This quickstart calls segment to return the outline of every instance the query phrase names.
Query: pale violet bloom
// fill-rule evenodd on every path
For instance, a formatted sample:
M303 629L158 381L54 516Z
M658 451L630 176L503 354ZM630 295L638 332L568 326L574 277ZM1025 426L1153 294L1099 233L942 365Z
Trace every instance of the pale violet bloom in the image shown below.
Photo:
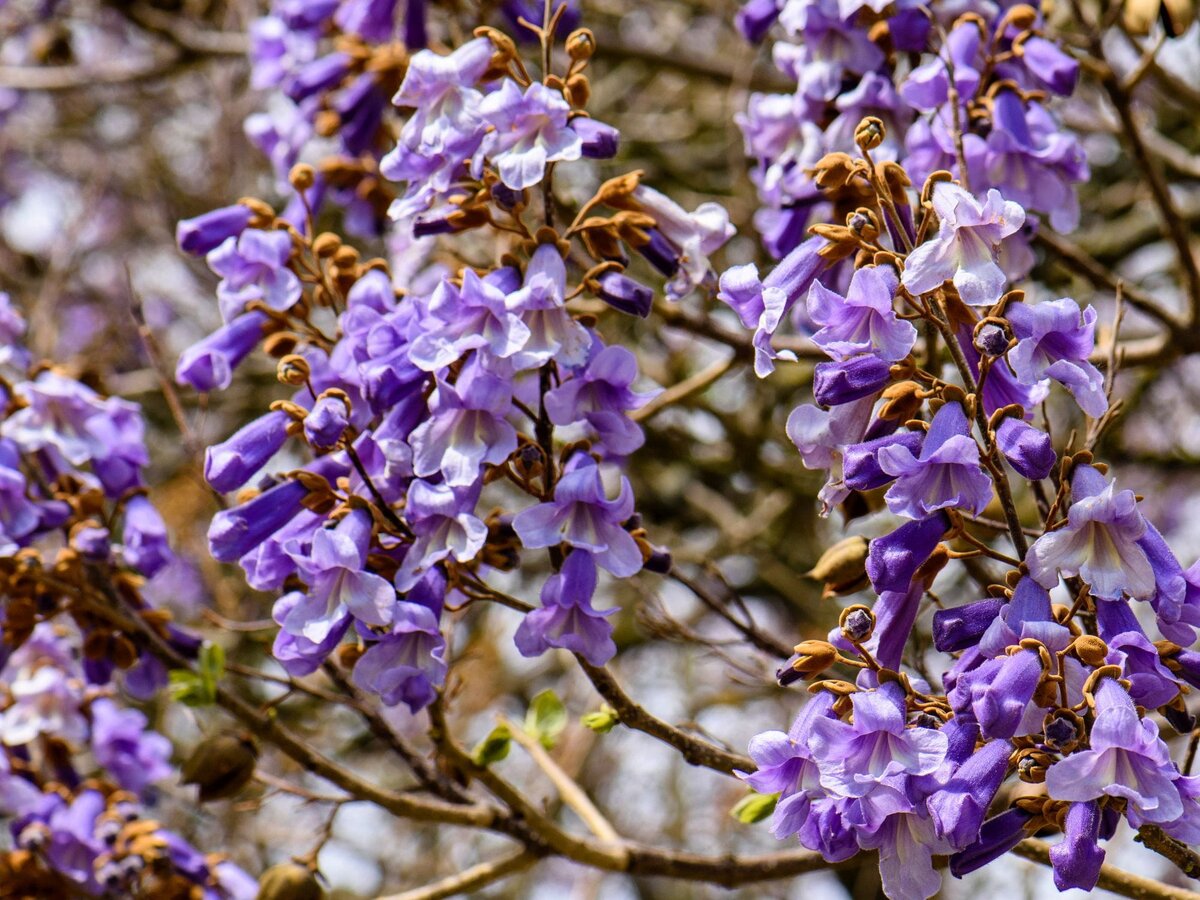
M527 334L519 353L513 357L513 363L518 370L534 368L553 358L562 366L580 366L587 360L591 339L588 330L573 317L565 306L566 284L566 267L557 246L553 244L542 244L533 253L525 271L522 286L507 296L508 307L522 322Z
M523 92L514 80L506 79L498 90L486 96L479 104L479 113L491 126L473 160L472 171L478 178L486 159L494 164L504 185L518 191L537 185L542 180L547 163L579 160L582 155L582 141L578 133L568 125L570 106L560 92L535 81Z
M1089 736L1089 749L1077 751L1049 767L1046 773L1046 790L1052 799L1078 802L1094 800L1103 796L1122 798L1128 802L1127 815L1143 822L1167 823L1179 818L1185 810L1175 781L1180 777L1166 745L1159 736L1158 727L1151 721L1140 718L1128 693L1114 678L1104 678L1095 691L1097 715Z
M502 463L517 447L516 430L504 418L512 406L512 384L485 371L477 365L467 364L454 385L440 380L430 402L431 416L413 431L409 441L413 451L413 471L418 477L425 478L440 472L451 487L460 487L475 483L482 465Z
M404 515L415 535L395 579L396 587L403 592L409 590L432 565L450 557L459 562L468 562L478 554L486 541L488 530L484 522L473 514L480 486L456 489L444 484L434 484L421 480L414 480L408 490Z
M301 577L309 586L305 595L290 611L282 623L284 630L318 644L350 616L368 625L381 626L391 623L396 597L395 589L389 581L366 570L366 559L370 549L372 525L370 515L364 510L353 510L333 528L319 528L313 536L310 549L296 542L284 549L294 559Z
M922 519L939 509L962 508L979 515L993 498L991 480L980 464L979 448L970 432L970 426L960 403L947 403L936 413L917 457L903 444L897 442L879 449L878 458L880 468L897 479L884 497L892 513L914 519Z
M940 221L937 235L916 248L907 258L901 282L914 296L933 291L950 279L964 302L971 305L990 305L999 299L1006 283L1005 273L997 263L997 249L1003 239L1017 232L1024 224L1025 212L1018 204L1005 200L997 190L990 189L983 203L959 185L940 181L934 188L932 202Z
M845 360L861 354L875 354L887 361L893 362L904 358L915 344L917 333L913 324L897 317L892 306L899 281L891 266L869 266L855 270L845 297L828 289L818 280L809 288L807 304L810 318L822 328L813 335L813 341L835 360Z
M610 501L606 494L599 466L590 456L578 454L570 460L556 486L553 500L530 507L514 516L513 526L525 547L531 549L556 546L564 542L578 549L588 551L594 556L596 563L617 577L628 577L639 571L643 564L642 553L636 541L622 525L634 513L634 500L631 486L626 478L622 477L618 496Z
M1117 491L1113 483L1107 483L1102 489L1081 497L1082 472L1077 472L1073 480L1075 499L1070 508L1066 525L1039 538L1030 549L1026 560L1031 576L1044 587L1051 588L1058 584L1059 572L1065 577L1078 576L1088 583L1094 596L1107 599L1116 599L1125 594L1138 599L1148 599L1154 595L1156 588L1155 574L1146 553L1139 543L1148 526L1138 509L1135 495L1129 490ZM1089 483L1096 479L1084 475ZM1095 473L1090 467L1079 468Z
M709 257L724 245L737 231L730 222L728 212L720 203L710 202L702 203L691 214L665 195L645 185L639 185L631 196L644 211L655 219L658 230L678 252L679 269L666 286L667 297L677 300L687 295L695 287L710 282L713 277Z
M1070 297L1036 304L1018 303L1009 305L1005 314L1019 343L1008 355L1013 368L1022 384L1033 384L1047 377L1057 380L1069 390L1085 413L1093 417L1101 416L1108 408L1103 375L1088 359L1094 348L1094 334L1097 312L1090 305L1083 311Z

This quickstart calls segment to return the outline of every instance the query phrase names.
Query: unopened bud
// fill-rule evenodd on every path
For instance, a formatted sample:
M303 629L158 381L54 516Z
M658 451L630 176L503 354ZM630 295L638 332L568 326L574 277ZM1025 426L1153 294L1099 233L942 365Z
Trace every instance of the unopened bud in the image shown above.
M341 240L339 236L330 232L324 232L316 237L312 245L314 253L320 257L328 257L334 255L341 246Z
M307 190L312 187L315 182L315 172L312 166L305 163L298 163L292 167L289 173L289 181L292 186L298 190L303 191Z
M777 678L780 684L785 686L805 677L812 677L826 670L837 661L839 655L837 649L827 641L815 640L806 640L795 646L794 655L789 659L788 664L777 671Z
M868 555L868 540L859 534L841 540L825 551L811 570L807 573L808 577L825 584L827 593L834 594L855 589L866 577L865 563Z
M309 379L311 372L311 367L305 358L296 354L290 354L280 359L277 365L277 378L282 383L297 387L304 385Z
M862 150L867 151L874 149L880 145L886 137L886 128L882 120L873 116L868 116L861 121L857 127L854 135L856 143Z
M593 34L589 29L581 28L571 32L566 41L566 50L569 57L575 61L583 61L589 59L594 53L596 49L596 42Z
M1095 635L1083 635L1076 638L1071 648L1075 656L1086 665L1095 667L1104 665L1108 654L1108 648L1104 640Z
M842 634L848 641L860 645L871 637L876 623L874 613L866 605L857 604L844 610L839 621Z
M207 802L236 795L252 779L257 761L257 748L249 736L228 732L221 732L202 741L181 766L182 783L198 785L200 802Z

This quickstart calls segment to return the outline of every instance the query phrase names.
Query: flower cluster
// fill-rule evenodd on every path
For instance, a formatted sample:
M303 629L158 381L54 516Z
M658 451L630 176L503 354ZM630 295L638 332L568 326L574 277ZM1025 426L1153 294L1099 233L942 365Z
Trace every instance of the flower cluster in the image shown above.
M862 546L861 568L876 600L848 607L827 641L804 641L778 674L782 684L811 679L813 694L790 731L763 733L749 747L758 770L743 776L756 791L778 795L772 828L833 860L877 849L885 891L894 898L925 898L940 889L932 857L949 854L951 874L962 877L1044 828L1066 835L1050 854L1059 889L1095 887L1107 841L1124 818L1134 830L1153 824L1165 841L1194 842L1200 824L1199 781L1180 771L1151 713L1184 734L1195 724L1182 699L1196 680L1190 649L1200 622L1200 564L1185 572L1130 490L1118 488L1087 447L1056 451L1049 433L1032 422L1057 381L1100 433L1108 419L1110 383L1093 362L1097 313L1066 298L1034 302L1012 287L1011 238L1027 233L1031 210L1049 211L1051 227L1073 227L1073 203L1061 199L1083 168L1076 149L1069 177L1046 155L1014 158L1046 111L1029 96L1036 76L1045 90L1068 90L1075 72L1038 33L1038 20L1027 7L960 16L945 32L919 15L909 22L901 3L884 23L849 4L789 3L779 12L782 25L808 38L786 58L811 94L849 72L866 77L888 57L878 41L918 40L903 27L921 25L917 51L931 39L935 58L904 75L886 111L876 110L850 130L862 155L834 152L812 161L785 214L802 221L850 201L844 225L820 222L763 280L752 266L722 275L721 296L757 334L760 375L773 369L772 327L787 313L805 321L813 343L830 358L813 369L814 402L793 410L786 428L807 467L829 472L821 496L827 512L842 504L849 518L874 509L882 534ZM980 599L949 606L928 590L948 562L961 558L1000 561L1008 573L982 575ZM949 660L936 684L926 683L927 659L909 671L905 654L927 596L933 600L933 643ZM899 101L932 114L927 121L904 119L907 155L887 142ZM762 184L775 184L788 164L767 153ZM854 594L864 580L851 579L826 593ZM853 682L831 676L837 666L857 673ZM971 131L988 111L987 138ZM922 142L945 145L937 156Z
M839 221L863 199L853 183L828 172L816 178L813 169L827 153L854 153L854 131L865 116L879 118L890 136L872 150L878 162L896 162L918 184L935 171L948 170L981 195L994 186L1027 210L1043 214L1057 231L1071 230L1079 219L1074 183L1087 179L1087 168L1078 139L1062 130L1047 96L1071 94L1078 75L1078 63L1047 35L1045 21L1032 5L1010 2L880 3L863 0L749 0L737 18L747 39L761 42L776 24L783 37L771 46L774 65L797 86L794 94L754 94L739 121L763 206L755 220L771 253L782 257L799 243L806 228L814 222ZM1013 278L1028 272L1031 223L1006 241L999 262Z
M222 278L216 292L225 325L181 355L176 377L198 391L221 390L257 345L276 359L279 380L297 391L206 453L205 477L218 492L238 492L237 504L214 517L208 537L217 560L240 563L252 587L277 592L275 656L294 676L313 672L336 650L360 687L416 711L431 702L447 670L443 612L485 599L515 605L486 582L490 573L517 568L522 551L546 549L553 573L515 635L518 649L528 656L563 647L601 665L616 652L607 613L591 606L599 570L623 579L648 566L664 572L669 558L647 542L619 463L645 440L633 415L652 395L640 390L634 353L604 341L596 325L603 314L649 315L655 291L624 272L633 250L668 278L672 298L716 280L706 257L732 234L723 211L711 204L691 214L643 184L637 171L608 180L565 224L551 181L556 166L615 153L617 132L586 115L587 65L596 43L585 29L567 36L565 72L546 71L535 81L511 38L486 28L481 35L445 56L426 49L409 57L394 100L408 114L380 172L404 185L390 208L392 232L405 240L441 241L448 258L470 259L465 232L492 239L500 263L399 272L384 260L367 259L332 232L313 234L261 201L247 200L180 224L178 241ZM302 201L318 179L312 168L299 164L289 175ZM550 60L562 8L537 34Z
M140 410L130 402L106 397L54 367L33 366L21 340L25 324L6 296L0 296L4 411L0 426L0 581L4 582L0 613L0 813L10 830L13 848L0 855L0 884L22 896L170 894L194 890L210 900L248 900L257 893L254 880L220 856L206 856L146 815L156 801L156 785L172 775L170 741L150 728L144 714L121 704L122 693L147 700L166 684L167 672L142 630L149 629L181 655L195 657L200 641L171 625L169 611L152 606L147 597L174 563L163 520L146 495L141 473L147 458Z

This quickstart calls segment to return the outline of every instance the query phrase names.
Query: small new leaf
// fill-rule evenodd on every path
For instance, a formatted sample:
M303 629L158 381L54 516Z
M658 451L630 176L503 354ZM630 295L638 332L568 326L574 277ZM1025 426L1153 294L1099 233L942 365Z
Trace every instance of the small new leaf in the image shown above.
M547 690L535 695L525 716L524 731L536 739L548 750L553 748L559 736L567 724L567 713L565 707L553 691Z
M611 706L606 703L599 710L585 715L580 719L583 725L596 733L605 734L611 731L619 722L618 714Z
M476 764L486 767L507 757L511 744L511 734L506 725L498 725L472 750L472 757Z
M773 813L779 798L779 793L763 794L752 791L731 809L730 814L739 821L745 824L753 824L763 820Z

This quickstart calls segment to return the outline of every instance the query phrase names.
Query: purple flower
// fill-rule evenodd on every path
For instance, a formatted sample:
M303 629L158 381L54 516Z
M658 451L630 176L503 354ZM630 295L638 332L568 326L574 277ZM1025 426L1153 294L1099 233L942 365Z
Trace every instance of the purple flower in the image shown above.
M621 524L634 513L634 498L628 480L622 477L620 490L616 499L610 500L606 496L599 466L591 457L579 454L569 462L556 486L553 501L536 505L516 514L512 524L525 547L532 549L555 546L564 542L576 548L589 551L599 565L617 577L628 577L639 571L643 564L642 554L636 542Z
M911 323L897 318L892 306L899 281L891 266L870 266L855 270L845 297L827 289L818 281L814 281L808 292L808 312L813 321L822 327L813 336L813 341L835 360L845 360L860 354L876 354L885 361L894 362L906 357L916 341L916 329Z
M1055 93L1064 96L1070 95L1073 91L1078 78L1079 63L1056 43L1036 35L1031 35L1025 40L1014 44L1013 50L1018 53L1027 71Z
M970 433L970 425L960 403L945 403L935 416L917 457L901 443L879 449L878 455L880 468L897 479L884 497L892 513L914 519L921 519L938 510L946 508L964 508L978 516L993 498L991 480L981 466L978 446Z
M892 592L906 593L917 571L930 557L949 527L949 522L944 513L937 513L928 517L905 523L890 534L872 540L869 545L866 569L873 588L877 593Z
M932 292L951 279L964 302L973 305L993 304L1000 298L1007 279L996 261L997 248L1002 240L1020 229L1025 219L1025 212L1018 204L1005 200L995 188L988 191L986 202L982 203L958 185L941 181L934 187L932 204L941 222L937 235L914 250L907 258L901 284L915 295Z
M347 402L341 395L324 395L319 397L304 420L303 426L305 438L312 447L323 450L333 448L341 438L349 425L349 410Z
M265 541L303 512L302 502L309 492L298 480L289 479L272 487L240 506L218 512L213 518L208 533L210 550L215 558L223 562L232 562L256 549ZM348 467L344 461L333 455L319 459L307 468L311 471L333 481L347 473Z
M1091 802L1069 804L1064 823L1064 840L1050 849L1050 857L1053 870L1055 885L1061 892L1073 888L1091 891L1096 885L1106 853L1098 845L1101 822L1101 814L1098 804Z
M355 664L353 678L358 685L377 694L388 705L406 704L414 713L428 705L436 696L435 687L443 683L447 667L444 659L445 640L440 631L437 614L422 602L398 601L394 607L394 619L388 633L370 647Z
M479 486L457 489L444 484L435 485L421 480L414 480L408 490L404 515L414 533L414 540L407 550L403 563L395 578L396 587L403 592L412 588L429 567L451 556L458 562L470 562L482 549L487 537L487 526L473 514L479 491Z
M151 578L175 558L170 548L167 527L158 510L145 494L135 494L128 499L123 508L122 555L131 566L137 569L147 578Z
M1125 594L1138 599L1150 599L1156 588L1154 573L1146 554L1139 543L1146 530L1146 523L1138 509L1135 495L1129 490L1116 491L1114 483L1106 483L1096 470L1088 466L1080 466L1072 477L1074 501L1070 508L1066 525L1039 538L1030 549L1026 560L1032 577L1048 589L1058 584L1059 572L1065 577L1079 576L1088 583L1095 597L1116 599Z
M1031 305L1020 303L1011 305L1005 313L1019 342L1009 355L1014 371L1023 383L1031 384L1048 377L1059 381L1070 391L1085 413L1094 417L1102 415L1108 408L1103 376L1088 360L1094 346L1094 332L1097 314L1091 305L1081 313L1078 304L1068 298Z
M988 598L951 608L937 610L933 617L933 637L935 646L940 652L951 653L976 645L1006 605L1000 598Z
M945 759L949 740L941 730L906 726L903 690L896 683L887 683L877 690L857 692L851 695L853 723L849 724L833 718L815 718L808 743L820 768L822 786L848 797L863 797L898 775L924 776L934 773Z
M208 448L205 455L205 478L214 489L223 493L240 489L277 452L281 449L287 438L287 427L292 420L284 411L273 411L252 421L223 442Z
M136 709L119 709L113 701L107 698L100 698L92 703L90 708L92 717L91 746L96 759L116 780L125 789L141 795L151 783L165 778L171 774L170 764L171 744L165 737L147 729L147 718Z
M597 278L597 296L606 303L621 312L643 318L648 317L653 305L653 292L650 288L619 272L607 271Z
M837 406L875 395L883 389L891 378L889 363L876 356L858 356L842 362L832 361L819 363L814 367L813 382L814 399L823 406Z
M591 605L597 582L596 562L590 552L575 549L567 558L561 570L546 581L541 593L542 607L527 614L515 633L515 644L523 656L535 657L552 647L562 648L581 655L596 667L606 664L616 653L616 646L612 638L612 626L605 618L618 612L616 608L597 612Z
M997 445L1014 470L1026 478L1036 481L1047 477L1057 461L1057 457L1048 434L1017 418L1007 415L996 429Z
M582 421L587 423L596 433L605 450L616 455L627 455L642 445L644 438L641 428L629 418L628 412L641 407L654 394L644 394L633 391L632 386L638 375L636 357L626 348L615 346L604 347L597 340L587 366L546 394L545 408L554 425L565 426Z
M1089 737L1089 748L1078 750L1049 767L1046 773L1046 789L1051 798L1075 802L1087 802L1106 796L1123 798L1128 802L1127 814L1135 826L1144 822L1167 823L1179 818L1184 808L1175 780L1180 776L1154 723L1140 718L1128 693L1114 678L1103 678L1095 690L1096 716Z
M987 811L1006 776L1013 747L1005 740L992 741L975 750L973 737L966 757L956 769L945 786L929 797L927 807L933 821L936 833L955 847L966 847L978 838Z
M260 300L271 309L281 311L289 309L300 298L302 291L299 279L287 266L292 250L292 237L285 231L266 231L248 228L236 238L229 238L208 255L209 267L223 279L218 286L217 293L223 318L229 322L245 310L246 304L253 300Z
M860 830L859 841L863 849L877 849L879 853L879 868L885 895L896 900L922 900L937 893L941 885L941 876L933 866L933 856L948 853L954 849L949 842L938 837L932 819L919 808L890 814L875 830Z
M978 869L1008 852L1027 836L1026 826L1033 819L1031 814L1017 807L1013 807L998 815L987 820L981 828L978 840L970 846L952 856L950 860L950 872L958 879Z
M610 159L616 155L618 149L620 133L616 128L586 116L578 116L570 121L570 126L581 138L581 153L584 158L595 159Z
M869 491L883 486L893 481L893 476L883 471L879 464L878 455L880 450L891 445L903 445L913 452L918 452L925 436L923 432L918 430L898 432L846 447L843 453L843 476L846 486L855 491Z
M249 208L238 204L217 209L193 218L179 221L176 230L177 245L185 252L194 255L204 255L217 248L229 238L239 236L248 226L253 214Z
M752 264L732 267L720 276L718 297L735 311L745 327L756 329L753 341L755 352L755 372L761 378L773 372L776 358L795 358L788 350L782 354L771 348L771 339L796 302L809 291L816 277L827 265L818 252L826 243L823 238L814 237L805 241L785 256L762 281Z
M690 293L693 288L711 282L713 277L709 257L727 242L736 232L724 207L714 202L703 203L690 214L666 195L640 183L633 192L632 199L640 209L653 217L657 226L653 234L663 237L673 260L678 262L673 271L665 273L674 276L667 285L666 292L669 299L678 300Z
M441 281L429 301L429 315L423 323L421 332L412 342L409 358L421 369L431 372L448 366L470 350L483 349L498 359L509 358L522 349L530 338L530 330L516 313L509 308L506 291L496 284L497 274L483 279L473 270L468 268L463 271L462 287L458 288L449 280Z
M176 370L176 381L182 385L187 385L200 392L226 389L231 384L233 371L254 348L263 337L263 327L268 321L262 312L250 312L237 317L207 337L186 349L179 357Z
M589 331L572 316L565 306L566 272L564 261L556 245L543 243L534 251L525 271L522 286L508 296L508 307L518 314L529 335L518 354L512 359L516 369L522 370L539 366L552 358L561 366L575 367L585 363L591 343Z
M468 486L477 480L481 466L502 464L517 447L516 431L504 418L512 404L511 384L488 373L475 363L464 368L455 386L440 380L430 403L430 418L413 430L410 440L413 451L413 472L422 479L440 472L452 487Z
M368 625L383 626L392 623L396 596L395 588L385 579L367 570L366 559L370 550L372 526L370 513L356 508L333 527L318 529L307 552L300 546L287 548L308 588L304 598L293 607L282 623L284 630L316 643L323 641L342 621L347 614Z
M293 634L281 627L276 635L272 650L273 655L292 677L301 677L311 674L317 670L335 647L340 643L350 626L352 619L348 614L343 616L320 641L312 641L302 635ZM277 599L272 610L272 617L276 623L282 626L295 608L305 600L304 593L290 592Z
M811 802L824 796L820 781L820 770L807 745L815 718L829 717L835 697L829 691L820 691L807 702L787 732L769 731L756 735L749 743L748 752L757 767L754 773L737 772L738 776L757 792L780 794L772 820L772 833L779 839L795 834L808 816Z
M474 159L473 170L476 175L480 174L485 159L490 160L497 168L501 181L513 190L523 190L541 182L547 163L578 160L582 154L582 140L579 134L567 124L570 106L560 92L549 88L539 82L532 83L523 93L516 81L505 79L498 90L486 96L479 104L479 114L493 127L484 138Z
M980 63L981 29L975 20L965 19L951 29L938 55L914 69L899 87L899 93L905 102L922 112L931 112L949 104L950 71L953 71L954 81L960 104L964 105L975 95L981 76L977 67Z

